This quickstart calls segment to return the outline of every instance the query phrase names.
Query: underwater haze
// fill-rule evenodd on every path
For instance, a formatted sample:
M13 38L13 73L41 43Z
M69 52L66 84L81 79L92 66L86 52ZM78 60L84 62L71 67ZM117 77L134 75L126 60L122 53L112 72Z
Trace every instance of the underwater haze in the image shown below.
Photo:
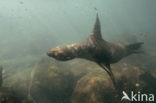
M47 56L47 53L50 48L54 48L58 46L63 46L69 44L82 42L87 38L92 31L95 22L96 14L95 8L97 8L101 24L101 28L103 39L111 42L120 43L124 45L126 44L138 42L144 42L143 49L144 53L130 56L117 63L112 65L112 69L117 79L118 83L122 89L128 92L141 90L142 92L149 93L156 93L156 63L155 65L156 57L156 13L155 14L156 6L156 0L0 0L0 68L3 67L2 77L3 81L3 85L0 88L0 102L4 100L4 96L9 98L7 102L3 103L115 103L113 102L120 103L114 94L115 91L110 79L103 69L102 69L96 64L87 60L77 59L65 62L61 62Z

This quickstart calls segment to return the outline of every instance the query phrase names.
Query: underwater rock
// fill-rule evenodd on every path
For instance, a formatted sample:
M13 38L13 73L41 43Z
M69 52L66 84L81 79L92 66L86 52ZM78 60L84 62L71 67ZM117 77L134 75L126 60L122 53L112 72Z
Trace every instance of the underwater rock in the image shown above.
M19 103L121 103L121 99L118 95L114 88L108 75L98 66L94 63L88 61L82 60L75 60L64 63L65 62L59 62L54 60L47 57L42 59L35 65L31 75L31 80L28 78L24 80L23 79L19 80L18 78L18 82L14 82L9 85L8 84L9 91L4 89L0 90L0 93L2 93L2 97L10 97L9 101L14 100L14 99ZM143 93L156 93L156 88L155 90L156 85L155 80L156 82L156 78L146 71L142 68L137 66L130 65L124 66L119 66L119 62L117 65L113 65L113 71L115 75L120 92L122 93L123 89L126 93L128 93L132 91L136 92L140 91ZM30 72L23 72L26 73L25 75L30 76ZM19 75L17 75L17 77L21 77L21 75L24 75L23 73ZM10 94L6 96L5 94ZM29 82L31 83L26 83ZM27 85L29 84L30 86Z
M156 87L155 89L156 85L156 77L155 77L152 75L150 74L152 73L146 72L144 74L140 75L139 79L142 81L144 81L145 85L144 85L142 90L144 91L142 92L148 93L152 93L156 95Z
M108 78L104 78L101 74L101 76L96 76L86 75L83 77L78 81L73 93L72 98L72 103L116 103L117 101L116 97L115 99L116 93L112 84L109 80L108 82Z
M126 67L121 70L121 71L116 73L117 75L116 74L118 85L118 87L122 93L122 91L128 91L126 92L133 91L137 91L142 90L142 89L145 85L144 81L142 80L140 80L140 76L146 72L142 69L138 67L134 66L128 66L130 67Z
M0 87L2 87L3 81L2 75L3 69L2 65L1 67L0 65Z
M9 90L5 88L0 88L0 103L21 103L18 97L16 97L14 93Z
M38 103L71 103L71 96L75 85L77 80L81 77L81 73L79 76L74 76L72 72L70 70L67 65L64 65L55 61L51 62L51 60L47 59L42 59L36 66L33 74L34 74L31 88L30 89L30 94L34 100Z
M24 101L22 100L26 98L23 98L24 96L19 95L23 93L18 94L19 91L14 91L13 87L12 89L13 85L9 86L11 87L7 87L3 84L3 80L5 83L5 79L3 77L3 72L2 74L3 70L3 68L4 67L0 66L0 103L24 103L21 101ZM33 103L31 102L25 102L28 103ZM16 87L17 89L17 84ZM22 89L24 89L23 87ZM19 84L18 85L19 87Z
M3 68L4 67L0 66L0 103L21 103L20 99L10 88L4 87L3 86Z
M121 99L122 95L118 94L117 93L113 87L110 80L102 75L100 74L96 74L96 76L93 72L92 74L89 73L81 78L77 83L72 96L72 103L121 103ZM130 66L128 67L122 68L122 70L120 71L116 71L114 72L116 77L117 77L117 84L121 94L122 94L122 91L126 91L126 93L130 93L132 91L136 92L140 91L146 93L156 93L156 88L155 90L156 82L155 84L156 79L151 74L146 72L144 69L134 66ZM126 103L130 103L128 102L126 101Z

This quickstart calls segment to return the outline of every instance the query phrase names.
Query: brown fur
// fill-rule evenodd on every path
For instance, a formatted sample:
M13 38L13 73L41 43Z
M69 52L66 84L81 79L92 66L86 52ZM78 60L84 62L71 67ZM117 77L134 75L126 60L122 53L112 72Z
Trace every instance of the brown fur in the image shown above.
M101 27L97 11L96 14L96 21L93 30L87 40L81 43L68 45L64 47L55 48L48 51L48 56L55 58L57 60L65 61L70 60L76 58L81 58L89 60L95 62L100 65L103 69L105 69L107 73L108 73L112 80L115 87L117 87L116 84L114 76L111 70L110 64L116 63L117 62L122 59L122 58L127 56L133 53L139 49L142 43L133 44L129 46L124 46L117 44L108 42L108 41L102 39L101 31ZM135 50L135 51L133 50L134 48Z

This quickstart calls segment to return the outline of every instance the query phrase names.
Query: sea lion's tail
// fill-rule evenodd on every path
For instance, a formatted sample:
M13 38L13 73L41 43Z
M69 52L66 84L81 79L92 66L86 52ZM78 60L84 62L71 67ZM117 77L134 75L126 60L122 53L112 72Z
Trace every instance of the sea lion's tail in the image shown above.
M140 50L140 49L143 43L144 45L144 42L143 42L137 42L139 43L135 43L127 45L126 48L128 51L128 53L132 54L133 53L142 53L144 51Z

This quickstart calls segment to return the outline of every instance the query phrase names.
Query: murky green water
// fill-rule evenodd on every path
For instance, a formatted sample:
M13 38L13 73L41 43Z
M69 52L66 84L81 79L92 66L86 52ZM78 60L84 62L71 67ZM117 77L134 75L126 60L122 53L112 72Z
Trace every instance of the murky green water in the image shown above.
M111 66L121 90L124 90L129 93L133 91L137 92L140 91L143 93L152 94L156 93L156 63L155 65L156 57L156 49L155 45L156 31L156 13L155 15L156 4L156 0L116 0L118 1L110 0L25 0L0 0L0 65L3 66L3 85L0 89L0 101L7 97L9 99L7 103L82 103L109 103L120 102L120 99L116 95L114 88L108 76L103 69L102 69L96 64L87 60L77 59L65 62L60 62L48 57L46 54L49 49L55 47L84 41L89 35L93 28L96 16L94 7L98 9L103 39L108 41L126 44L143 41L144 43L143 47L144 53L130 56L123 59L119 62Z

